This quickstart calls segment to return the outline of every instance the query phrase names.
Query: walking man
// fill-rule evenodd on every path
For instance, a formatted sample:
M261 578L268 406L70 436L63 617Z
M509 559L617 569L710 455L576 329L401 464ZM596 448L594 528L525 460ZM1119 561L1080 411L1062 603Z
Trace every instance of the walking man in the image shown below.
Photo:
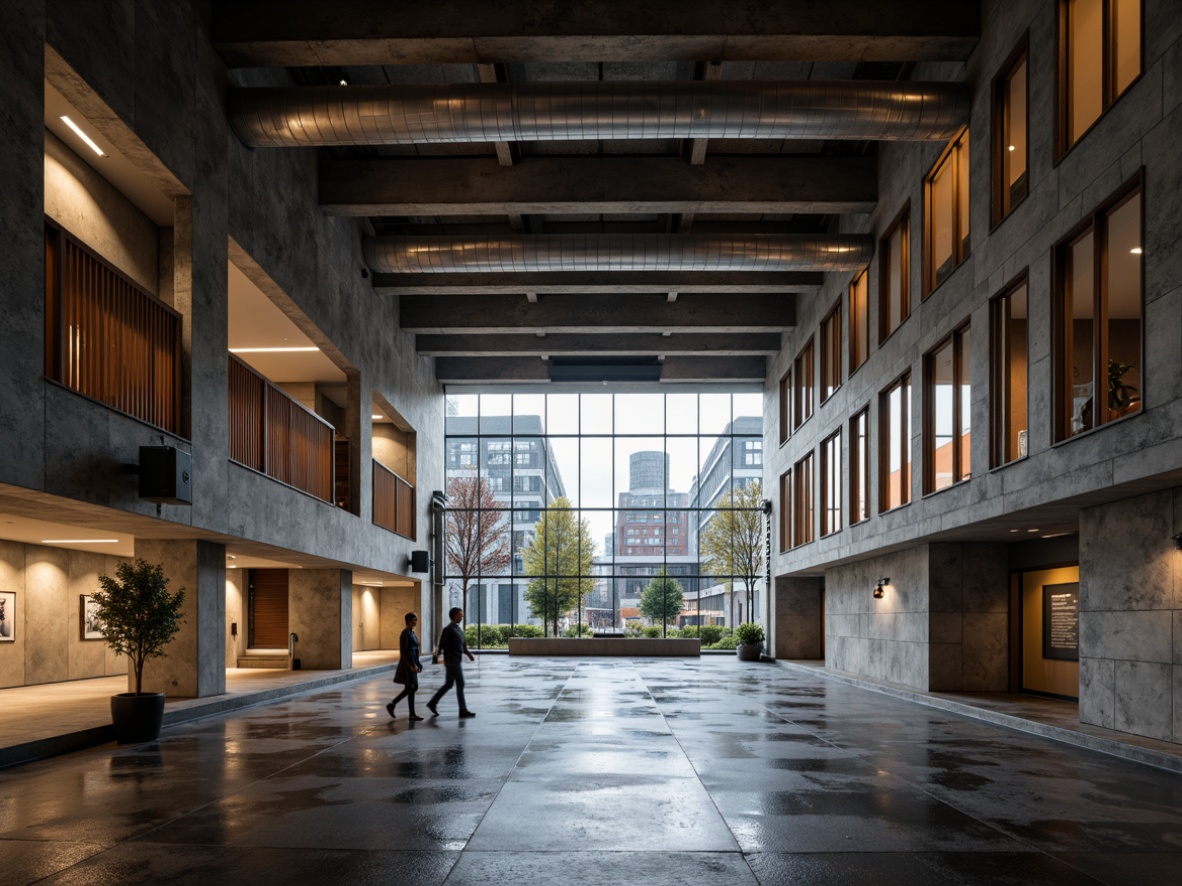
M467 647L464 632L460 625L464 615L463 609L454 606L449 612L450 623L441 631L438 647L443 656L446 670L446 678L443 685L426 704L432 715L438 716L436 706L438 702L454 685L460 710L458 715L462 718L475 717L475 713L467 709L464 693L464 679L462 669L462 661L465 654L471 662L476 660Z

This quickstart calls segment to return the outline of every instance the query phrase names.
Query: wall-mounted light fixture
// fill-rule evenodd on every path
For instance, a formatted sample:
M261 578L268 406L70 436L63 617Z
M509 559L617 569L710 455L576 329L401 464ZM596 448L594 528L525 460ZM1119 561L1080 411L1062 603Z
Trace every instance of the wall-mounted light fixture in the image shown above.
M1173 538L1176 550L1182 551L1182 533L1179 533L1175 535L1174 534Z
M882 599L886 593L884 589L889 583L891 579L883 577L877 580L876 584L873 590L872 594L875 599Z

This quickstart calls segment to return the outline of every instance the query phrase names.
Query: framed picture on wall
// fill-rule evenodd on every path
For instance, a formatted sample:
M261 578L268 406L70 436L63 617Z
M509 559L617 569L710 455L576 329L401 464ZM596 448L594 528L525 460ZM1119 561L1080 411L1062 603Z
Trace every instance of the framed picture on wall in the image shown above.
M0 642L15 642L16 612L16 592L0 592Z
M105 628L97 613L97 604L92 595L84 594L80 596L81 630L81 640L105 640Z

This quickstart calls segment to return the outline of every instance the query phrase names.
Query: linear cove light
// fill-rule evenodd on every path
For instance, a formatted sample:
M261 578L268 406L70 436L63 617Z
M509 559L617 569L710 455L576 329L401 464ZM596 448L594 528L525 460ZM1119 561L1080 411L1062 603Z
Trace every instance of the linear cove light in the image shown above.
M284 353L307 352L318 352L320 349L314 346L308 347L270 347L248 348L230 348L230 353Z
M68 116L63 115L59 118L92 149L97 154L101 157L107 156L103 150Z
M112 538L100 538L96 539L48 539L40 541L43 544L95 544L118 543L120 539Z

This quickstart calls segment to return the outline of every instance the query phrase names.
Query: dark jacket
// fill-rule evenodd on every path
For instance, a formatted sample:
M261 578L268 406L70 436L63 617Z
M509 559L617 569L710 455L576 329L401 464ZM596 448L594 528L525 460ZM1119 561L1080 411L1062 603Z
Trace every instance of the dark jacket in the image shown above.
M407 627L400 636L400 659L393 680L394 682L405 685L412 682L412 677L417 684L417 669L421 669L419 640L413 629Z
M443 628L440 636L439 647L443 655L444 664L453 665L462 663L463 656L467 651L466 641L463 629L457 624L453 622Z

